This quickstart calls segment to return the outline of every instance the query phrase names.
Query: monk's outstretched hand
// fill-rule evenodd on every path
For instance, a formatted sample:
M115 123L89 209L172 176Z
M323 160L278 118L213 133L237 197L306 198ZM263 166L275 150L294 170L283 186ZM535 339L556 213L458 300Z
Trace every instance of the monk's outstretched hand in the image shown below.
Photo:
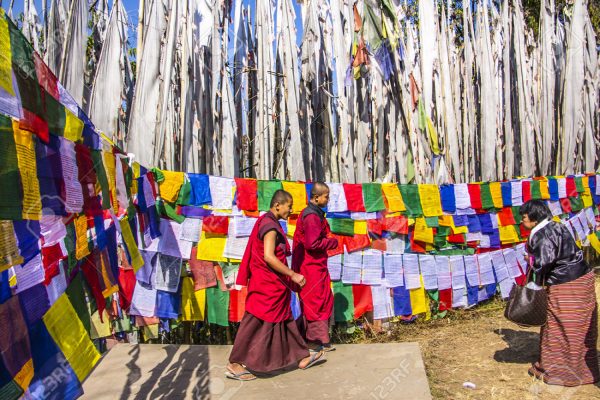
M291 277L292 281L299 285L301 287L303 287L306 283L305 277L303 275L296 273L294 273Z

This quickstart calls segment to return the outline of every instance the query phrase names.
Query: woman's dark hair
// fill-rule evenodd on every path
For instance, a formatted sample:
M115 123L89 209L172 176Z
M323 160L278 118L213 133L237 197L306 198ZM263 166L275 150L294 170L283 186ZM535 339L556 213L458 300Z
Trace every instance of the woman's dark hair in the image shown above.
M520 208L519 212L521 216L526 214L530 221L536 222L540 222L548 218L552 218L552 214L549 208L545 202L541 200L530 200L523 204Z

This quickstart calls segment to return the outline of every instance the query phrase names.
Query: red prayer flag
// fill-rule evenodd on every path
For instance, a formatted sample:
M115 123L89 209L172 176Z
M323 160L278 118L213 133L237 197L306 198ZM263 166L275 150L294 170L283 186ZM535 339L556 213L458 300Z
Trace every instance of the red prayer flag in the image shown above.
M501 226L516 225L516 222L514 218L512 208L510 207L504 207L498 214Z
M23 118L19 120L19 128L33 133L39 137L44 143L49 143L49 130L47 122L42 119L41 117L30 111L26 109L23 109Z
M382 239L376 239L371 242L371 248L376 250L383 251L387 251L387 244L386 240Z
M394 217L388 217L384 219L384 230L390 232L401 234L408 234L408 221L407 217L403 216L398 216Z
M222 235L228 235L229 218L225 216L208 216L204 217L202 225L202 230L207 233L217 234Z
M466 241L465 237L463 234L459 234L453 233L449 235L448 234L447 240L449 243L458 244L464 244Z
M560 203L565 214L566 213L571 213L572 211L571 203L569 197L560 199Z
M193 247L191 253L189 261L190 270L194 281L194 291L216 286L217 284L217 278L215 272L215 267L214 262L211 261L197 260L197 247Z
M567 197L577 197L578 195L577 189L574 177L570 176L566 178L566 187Z
M44 62L41 58L37 52L34 52L34 60L36 73L38 81L41 87L45 89L48 93L56 99L60 99L60 95L58 87L58 79Z
M329 250L328 251L328 257L331 257L336 255L343 254L344 250L344 236L337 235L335 234L331 234L331 237L334 238L338 241L338 245L335 249Z
M238 208L241 210L254 211L258 210L257 183L257 179L241 178L235 178L236 187L237 195L236 199Z
M229 293L230 298L229 303L229 322L240 322L242 319L245 312L245 303L247 295L247 287L242 287L242 290L230 290Z
M119 271L119 275L118 279L119 283L119 301L120 307L124 310L128 310L131 304L133 294L136 282L136 278L134 270L131 268L124 269L120 267ZM127 257L122 257L125 259Z
M452 288L448 289L438 290L439 298L438 308L440 312L441 311L450 310L452 307Z
M344 236L343 240L347 250L347 252L351 252L370 247L370 240L368 235L359 234L352 236Z
M364 212L365 209L362 192L362 184L350 184L344 183L343 186L347 202L348 210L352 212Z
M354 301L354 318L357 319L364 315L366 312L373 311L373 305L371 287L367 285L354 285L352 286Z
M523 181L522 182L522 192L523 202L527 202L527 201L531 200L531 181L525 180Z
M471 202L471 207L475 209L481 209L482 207L481 192L480 185L478 184L468 184L468 189Z
M368 232L372 233L378 236L382 236L383 232L383 222L378 219L371 219L367 220L367 226Z

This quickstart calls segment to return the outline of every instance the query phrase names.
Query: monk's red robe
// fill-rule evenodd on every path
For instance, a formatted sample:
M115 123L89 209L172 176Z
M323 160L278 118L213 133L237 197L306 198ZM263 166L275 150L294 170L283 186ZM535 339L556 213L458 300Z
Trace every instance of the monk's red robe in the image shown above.
M294 238L294 243L292 259L292 267L294 271L303 275L306 280L306 284L299 292L302 311L307 321L327 321L331 316L333 308L333 297L330 278L327 266L327 251L337 247L338 243L335 238L329 237L330 229L323 211L312 203L303 211L297 222Z
M284 232L276 218L270 211L259 218L253 229L245 252L241 262L236 284L248 287L246 302L246 311L261 320L273 323L285 321L292 318L290 303L290 294L291 281L289 277L280 274L269 267L264 259L264 244L263 240L266 233L272 230L277 231L275 253L276 257L287 266L287 256L291 252Z

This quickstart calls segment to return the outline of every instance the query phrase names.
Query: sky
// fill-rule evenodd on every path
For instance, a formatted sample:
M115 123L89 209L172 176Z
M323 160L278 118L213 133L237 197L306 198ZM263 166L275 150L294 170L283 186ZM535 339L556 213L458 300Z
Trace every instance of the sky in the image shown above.
M122 0L125 9L128 15L128 18L131 28L129 33L130 39L129 43L135 45L136 41L135 36L136 38L135 28L137 27L139 6L139 0ZM296 0L292 0L293 3L296 9L297 20L296 26L298 34L298 44L300 44L301 39L302 27L300 10L300 6L298 5ZM13 11L13 15L16 17L22 12L25 0L14 0ZM256 1L266 1L264 0L233 0L233 4L238 1L243 1L244 6L250 4L252 12L254 9L254 5ZM42 17L42 0L34 0L35 5L39 15ZM0 4L4 7L7 8L10 3L10 0L0 0ZM51 4L51 0L47 0L47 4ZM112 4L113 0L109 0L109 4ZM234 9L235 5L231 8Z

